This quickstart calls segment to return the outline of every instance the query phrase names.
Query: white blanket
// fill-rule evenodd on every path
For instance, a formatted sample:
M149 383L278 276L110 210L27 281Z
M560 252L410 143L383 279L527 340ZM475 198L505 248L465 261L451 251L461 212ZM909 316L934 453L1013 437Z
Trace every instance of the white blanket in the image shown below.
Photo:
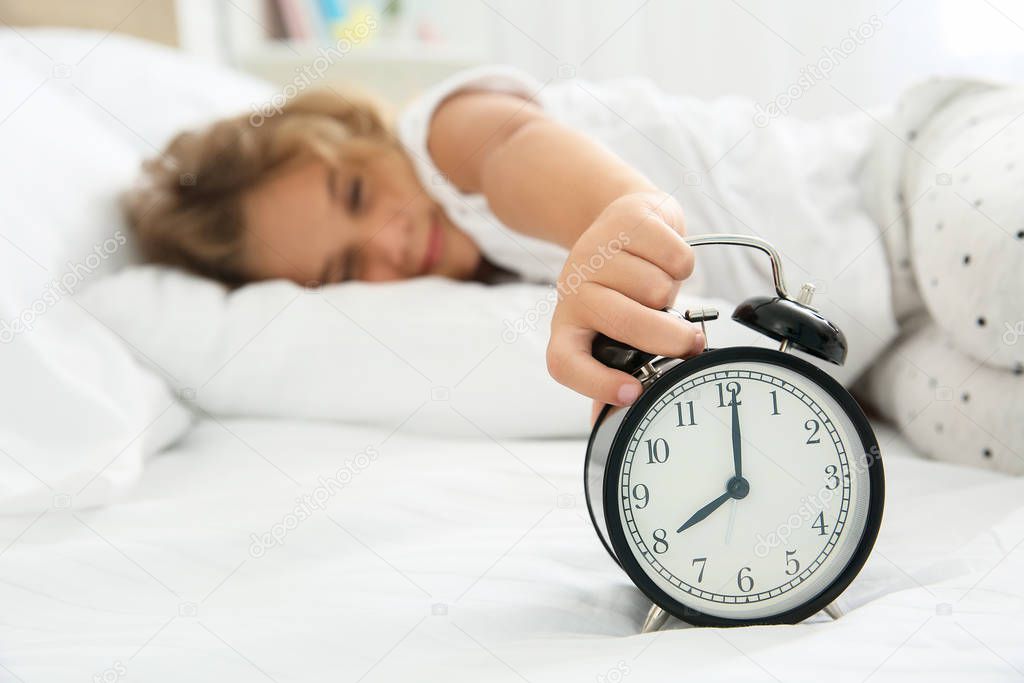
M866 196L884 230L894 278L894 306L903 323L902 336L865 375L864 392L884 417L898 426L918 450L940 460L991 468L1014 474L1024 474L1024 343L1024 307L1019 296L1024 287L1024 205L1020 190L1024 177L1024 118L1024 87L966 79L934 79L905 92L872 147L868 177L875 182Z
M152 462L130 499L91 513L52 508L40 517L0 520L1 679L31 681L131 680L152 681L491 681L822 680L1010 681L1024 671L1020 626L1024 613L1024 481L991 472L921 461L890 430L880 430L888 487L885 518L875 552L842 600L849 614L834 623L823 617L800 625L727 630L686 628L677 622L660 635L636 635L648 605L604 551L591 528L581 488L582 440L523 441L435 438L339 425L249 420L200 423L187 439Z

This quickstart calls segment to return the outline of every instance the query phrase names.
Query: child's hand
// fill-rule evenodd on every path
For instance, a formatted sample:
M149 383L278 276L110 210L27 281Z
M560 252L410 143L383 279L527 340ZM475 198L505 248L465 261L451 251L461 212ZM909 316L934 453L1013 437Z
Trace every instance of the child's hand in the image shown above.
M705 342L698 326L661 311L674 303L680 282L691 275L694 263L692 249L683 238L685 231L681 207L671 196L658 193L638 193L624 196L611 203L576 241L558 281L560 300L553 314L551 336L547 351L548 370L555 380L600 402L628 406L640 395L641 382L626 373L606 367L591 356L591 344L597 332L641 350L663 356L684 357L702 351Z

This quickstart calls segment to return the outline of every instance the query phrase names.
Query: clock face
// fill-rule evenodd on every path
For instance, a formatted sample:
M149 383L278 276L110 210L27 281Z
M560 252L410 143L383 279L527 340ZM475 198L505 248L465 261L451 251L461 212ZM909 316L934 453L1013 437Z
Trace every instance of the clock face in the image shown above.
M617 511L625 543L634 563L657 590L700 614L732 620L764 619L801 608L827 590L849 567L868 529L874 441L867 448L850 416L827 390L788 366L751 360L736 360L706 367L660 389L655 399L638 405L637 417L625 423L626 433L618 437L624 451L616 476Z

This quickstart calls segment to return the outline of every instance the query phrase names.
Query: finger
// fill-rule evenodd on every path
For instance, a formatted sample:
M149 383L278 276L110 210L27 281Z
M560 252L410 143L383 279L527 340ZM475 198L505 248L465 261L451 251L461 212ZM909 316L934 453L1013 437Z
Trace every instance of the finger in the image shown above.
M677 280L684 280L692 274L694 266L694 258L693 249L677 231L656 216L650 215L630 232L628 242L623 242L625 251L651 262Z
M647 307L614 290L592 283L585 283L577 294L580 306L576 308L585 327L601 332L614 339L646 352L662 356L683 358L703 350L704 340L699 326L664 312Z
M596 401L593 402L590 423L592 427L594 425L599 415L605 404L604 402L594 400Z
M624 372L610 368L595 360L591 354L591 345L595 335L592 330L562 326L552 334L547 353L548 371L555 380L579 393L601 402L616 405L630 405L636 400L642 389L639 380Z
M679 289L680 283L656 265L645 259L630 253L620 252L591 277L590 281L600 284L617 291L648 307L659 310L672 305L675 301Z

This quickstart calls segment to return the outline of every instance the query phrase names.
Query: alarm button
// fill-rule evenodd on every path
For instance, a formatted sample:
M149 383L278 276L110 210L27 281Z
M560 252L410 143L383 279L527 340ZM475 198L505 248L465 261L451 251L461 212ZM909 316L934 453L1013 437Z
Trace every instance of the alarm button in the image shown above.
M699 309L687 309L683 315L685 319L692 323L700 323L702 332L704 339L704 350L708 350L708 337L706 327L706 322L719 319L719 312L714 308L701 306Z
M696 323L702 323L718 319L719 313L717 309L708 307L702 307L695 309L687 309L683 315L686 320Z

